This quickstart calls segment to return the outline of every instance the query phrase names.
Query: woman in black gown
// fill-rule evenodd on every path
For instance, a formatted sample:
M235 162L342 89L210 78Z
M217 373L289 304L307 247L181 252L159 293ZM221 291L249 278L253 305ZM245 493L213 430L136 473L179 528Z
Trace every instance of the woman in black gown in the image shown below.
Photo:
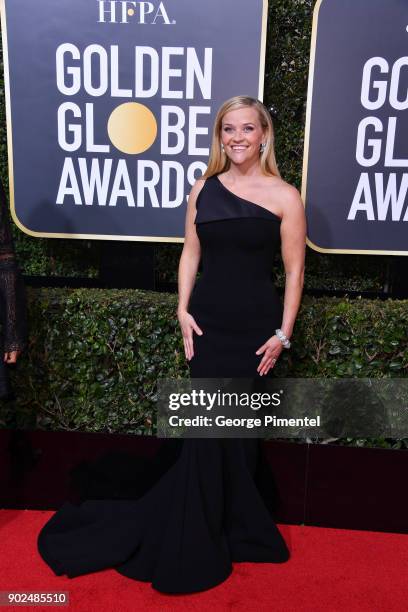
M244 378L269 375L282 349L282 341L273 333L278 327L290 338L301 296L305 237L303 208L298 191L280 179L274 156L272 121L264 105L253 98L239 96L224 103L216 116L211 154L204 180L198 179L190 192L186 222L186 238L180 262L178 315L192 378L221 377ZM284 562L289 558L289 552L255 484L254 476L259 458L259 441L251 439L185 439L177 460L151 489L138 500L88 500L77 507L67 502L43 527L38 540L39 552L56 574L66 574L70 577L110 567L131 578L151 582L154 589L169 593L187 593L207 589L225 580L231 572L233 561ZM272 261L281 241L287 281L283 311L271 278ZM203 261L203 272L192 293L200 257Z

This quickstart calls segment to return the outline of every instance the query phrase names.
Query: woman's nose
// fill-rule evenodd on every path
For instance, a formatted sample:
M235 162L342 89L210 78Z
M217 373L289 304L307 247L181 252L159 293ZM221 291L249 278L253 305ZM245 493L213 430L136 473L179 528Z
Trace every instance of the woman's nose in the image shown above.
M242 140L243 136L243 134L242 132L237 130L234 134L233 136L233 140L236 141L238 141Z

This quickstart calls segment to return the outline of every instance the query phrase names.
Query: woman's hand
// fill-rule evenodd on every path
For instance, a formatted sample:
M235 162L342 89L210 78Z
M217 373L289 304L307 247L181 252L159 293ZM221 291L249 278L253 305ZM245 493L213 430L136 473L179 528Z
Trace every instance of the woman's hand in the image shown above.
M185 355L189 361L194 356L193 343L193 330L199 335L204 334L195 321L192 315L191 315L186 311L182 311L178 313L178 318L182 333L184 345Z
M257 369L258 373L262 376L268 373L269 369L274 367L277 360L279 356L283 349L283 346L279 338L275 335L268 339L266 343L261 346L256 352L257 355L264 353L264 355Z
M18 358L21 353L21 351L15 350L13 351L5 352L4 355L4 363L9 364L15 364Z

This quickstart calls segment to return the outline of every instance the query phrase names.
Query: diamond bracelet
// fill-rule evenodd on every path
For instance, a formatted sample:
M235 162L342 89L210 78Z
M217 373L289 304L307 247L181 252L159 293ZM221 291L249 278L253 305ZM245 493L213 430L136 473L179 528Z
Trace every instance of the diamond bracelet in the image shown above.
M282 344L285 349L289 349L291 347L291 343L284 333L283 333L281 329L276 329L275 332L276 335Z

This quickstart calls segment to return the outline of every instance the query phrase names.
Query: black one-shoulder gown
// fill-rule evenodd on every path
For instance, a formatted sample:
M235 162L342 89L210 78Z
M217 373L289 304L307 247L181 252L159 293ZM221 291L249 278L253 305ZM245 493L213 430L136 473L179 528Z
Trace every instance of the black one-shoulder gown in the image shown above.
M289 557L289 551L256 484L254 477L260 460L259 440L254 439L185 439L177 459L153 487L136 500L91 499L77 505L66 502L42 528L38 540L39 553L57 575L65 574L71 577L112 567L127 577L150 582L157 591L169 593L188 593L210 588L225 580L232 571L232 562L285 562ZM202 253L202 273L192 292L189 310L203 331L202 337L194 333L194 356L189 363L191 378L258 378L256 370L261 358L254 353L282 323L282 305L271 278L274 255L280 243L280 218L265 208L236 196L215 175L207 179L197 199L196 226Z

